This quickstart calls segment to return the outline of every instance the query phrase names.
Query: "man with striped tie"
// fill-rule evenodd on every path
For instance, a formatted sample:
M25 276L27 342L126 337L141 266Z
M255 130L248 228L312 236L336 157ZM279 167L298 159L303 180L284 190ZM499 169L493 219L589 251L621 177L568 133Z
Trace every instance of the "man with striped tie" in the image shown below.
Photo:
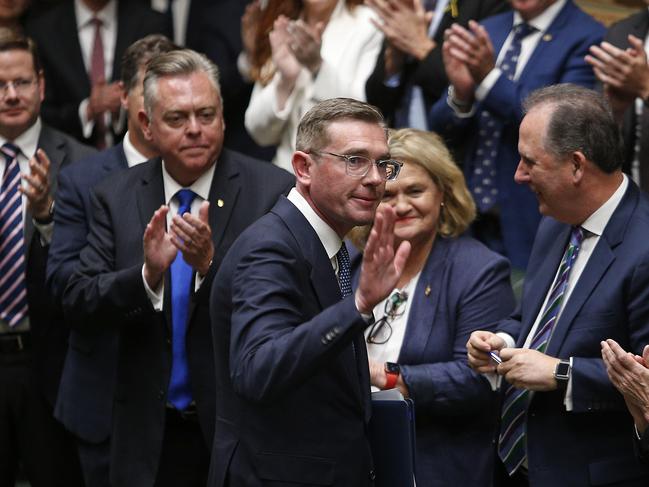
M56 486L82 485L76 453L61 425L54 420L52 412L66 347L67 332L51 317L55 314L45 284L45 263L53 228L53 198L58 170L62 166L91 153L91 149L41 123L39 116L41 103L44 97L44 78L33 41L18 35L7 29L0 30L0 392L0 486L13 485L18 463L22 464L32 485Z
M521 157L515 176L517 184L526 184L535 192L543 219L536 236L520 308L497 328L502 332L474 331L467 345L470 366L481 372L502 375L503 400L497 450L505 473L496 485L571 486L609 485L640 486L649 482L649 469L638 462L634 454L632 437L633 423L622 398L608 378L600 352L600 341L610 337L638 355L649 340L649 253L648 240L649 204L637 187L621 170L623 152L616 123L601 94L565 83L536 91L525 101L526 114L520 126L519 150Z

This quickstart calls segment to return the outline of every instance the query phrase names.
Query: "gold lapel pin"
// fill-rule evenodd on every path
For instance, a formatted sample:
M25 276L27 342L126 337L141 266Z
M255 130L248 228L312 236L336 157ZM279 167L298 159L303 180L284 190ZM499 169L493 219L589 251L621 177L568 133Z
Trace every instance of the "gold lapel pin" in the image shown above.
M425 289L425 296L428 297L431 293L431 289L430 285L427 285Z
M220 209L221 208L224 206L224 201L222 199L218 199L217 201L217 205Z
M543 40L547 42L551 41L553 37L551 34L546 34L543 36Z

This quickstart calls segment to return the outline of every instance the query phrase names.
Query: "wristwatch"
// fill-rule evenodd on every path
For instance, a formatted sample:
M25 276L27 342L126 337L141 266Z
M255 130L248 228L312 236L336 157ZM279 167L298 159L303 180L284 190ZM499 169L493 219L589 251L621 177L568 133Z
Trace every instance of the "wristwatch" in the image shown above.
M562 360L555 366L554 377L557 382L558 388L565 390L571 375L571 367L570 360Z
M35 222L41 225L47 225L52 223L54 219L54 213L55 201L53 198L48 209L48 214L45 218L41 219L35 217L33 218Z
M400 368L399 364L391 362L386 362L384 365L384 370L386 374L386 379L387 377L386 383L383 389L386 390L395 388L397 382L400 374Z

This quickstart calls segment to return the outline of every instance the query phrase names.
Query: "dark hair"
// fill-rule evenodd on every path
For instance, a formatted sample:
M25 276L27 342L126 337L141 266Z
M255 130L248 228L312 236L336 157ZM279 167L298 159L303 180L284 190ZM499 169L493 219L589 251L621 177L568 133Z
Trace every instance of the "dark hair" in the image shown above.
M301 151L308 152L321 149L327 145L329 141L328 127L333 121L351 120L377 124L385 128L384 117L377 108L369 104L351 98L332 98L320 102L315 105L302 117L297 128L296 143L296 149ZM386 130L386 141L387 139L387 128Z
M614 118L609 105L603 96L596 91L572 84L558 84L537 90L530 94L523 104L526 113L545 105L552 108L544 139L544 148L558 159L577 151L582 152L586 158L595 164L606 173L612 173L621 167L623 160L623 143L619 127Z
M140 68L144 66L153 58L161 54L180 48L164 35L158 34L152 34L138 40L133 43L127 48L122 57L121 64L121 79L124 85L125 92L129 92L139 81L138 77Z
M42 68L36 44L32 39L10 28L0 27L0 52L4 52L14 50L23 50L28 52L31 54L33 62L33 68L37 75L40 75Z

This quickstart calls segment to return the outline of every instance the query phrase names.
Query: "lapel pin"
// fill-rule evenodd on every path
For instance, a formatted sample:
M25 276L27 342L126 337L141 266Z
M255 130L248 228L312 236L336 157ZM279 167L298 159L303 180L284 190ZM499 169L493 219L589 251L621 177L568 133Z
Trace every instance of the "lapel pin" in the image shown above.
M224 201L222 199L218 199L217 201L217 205L220 209L221 208L224 206Z
M428 297L431 293L431 289L430 285L427 285L425 289L425 296Z
M547 42L551 41L553 37L551 34L546 34L543 36L543 40Z

